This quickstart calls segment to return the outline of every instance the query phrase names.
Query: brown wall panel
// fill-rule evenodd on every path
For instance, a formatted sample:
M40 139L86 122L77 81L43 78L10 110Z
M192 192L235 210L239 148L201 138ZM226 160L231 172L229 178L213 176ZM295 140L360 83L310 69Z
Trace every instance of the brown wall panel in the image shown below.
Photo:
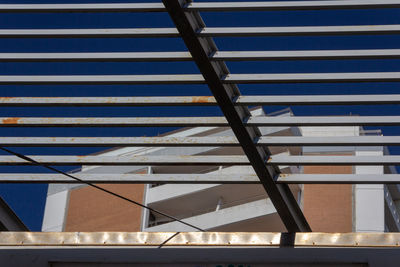
M140 231L141 219L142 214L141 207L128 202L89 186L76 188L71 190L64 231ZM144 185L140 184L99 184L102 187L143 204Z
M304 213L313 231L320 232L352 232L352 185L338 185L330 184L324 185L312 184L304 185L303 202L303 207ZM304 166L304 173L313 174L345 174L352 173L352 166Z

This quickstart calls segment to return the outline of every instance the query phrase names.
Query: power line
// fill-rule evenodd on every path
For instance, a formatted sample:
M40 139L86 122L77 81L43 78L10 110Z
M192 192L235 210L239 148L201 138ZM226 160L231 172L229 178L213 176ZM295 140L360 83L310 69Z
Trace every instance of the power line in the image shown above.
M10 150L3 147L0 147L0 149L32 163L36 165L38 165L50 170L66 176L80 182L81 183L86 184L92 187L114 196L129 202L131 203L147 209L153 212L161 215L168 218L181 223L188 226L196 229L200 231L205 232L206 231L202 229L189 223L183 221L173 216L164 213L142 204L138 202L123 196L104 188L83 180L72 175L62 171L55 168L39 162L29 157L19 153Z

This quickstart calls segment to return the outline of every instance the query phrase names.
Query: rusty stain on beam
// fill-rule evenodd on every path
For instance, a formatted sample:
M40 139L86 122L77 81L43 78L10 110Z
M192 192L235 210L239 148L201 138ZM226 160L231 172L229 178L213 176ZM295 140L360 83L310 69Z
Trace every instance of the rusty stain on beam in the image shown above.
M227 120L223 117L85 117L64 118L58 117L8 117L4 118L0 118L0 127L153 127L176 126L190 126L194 127L199 126L228 126Z
M63 117L0 117L0 127L154 127L177 126L189 126L193 127L208 126L212 127L225 126L229 126L225 117L212 117L71 117L67 118ZM345 126L380 125L397 126L400 122L400 116L318 116L300 117L267 116L261 117L257 116L253 116L244 119L243 124L246 126Z
M155 97L149 96L145 97L0 97L0 106L167 106L216 105L215 97L211 96L159 96ZM239 96L233 100L234 104L239 106L256 105L359 105L396 104L400 103L400 95L396 94L366 94L364 95L273 95L253 95Z
M215 97L211 96L159 96L155 97L0 97L0 106L165 106L208 105L216 105Z

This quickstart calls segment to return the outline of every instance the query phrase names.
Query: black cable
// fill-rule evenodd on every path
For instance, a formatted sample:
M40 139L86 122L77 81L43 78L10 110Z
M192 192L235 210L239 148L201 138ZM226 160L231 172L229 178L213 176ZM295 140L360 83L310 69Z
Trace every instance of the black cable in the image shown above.
M167 239L158 246L158 249L162 248L165 244L171 240L176 236L179 234L180 234L180 232L176 232L176 233Z
M147 209L153 212L161 215L168 218L186 225L196 229L200 231L205 232L206 231L202 229L189 223L187 223L177 218L164 213L144 205L131 199L125 197L113 192L106 189L83 180L72 175L42 163L36 161L27 156L12 151L3 147L0 147L0 149L16 156L20 158L35 164L41 166L50 170L66 176L75 180L93 187L104 192L112 195L119 198L134 204Z

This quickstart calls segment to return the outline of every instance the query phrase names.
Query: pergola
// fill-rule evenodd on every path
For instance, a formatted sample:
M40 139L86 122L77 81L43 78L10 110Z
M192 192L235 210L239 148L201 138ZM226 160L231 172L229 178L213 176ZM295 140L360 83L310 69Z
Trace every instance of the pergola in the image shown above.
M0 85L139 85L206 84L213 95L189 96L25 97L0 97L0 107L52 107L213 106L219 106L224 116L218 117L0 117L0 127L183 127L216 126L230 127L236 137L79 137L48 137L45 130L41 137L0 137L0 146L11 155L0 155L0 165L38 165L54 171L54 173L0 173L0 182L12 183L17 182L67 183L74 182L92 184L97 182L118 183L124 182L139 183L261 183L290 234L261 233L257 234L243 233L234 234L216 233L117 233L0 233L0 246L8 249L0 252L0 257L6 257L5 251L18 251L18 248L43 246L70 247L90 246L92 250L112 246L155 247L168 240L165 246L222 246L229 249L233 246L245 246L366 247L398 247L400 240L398 234L330 234L308 233L312 231L288 185L309 183L376 184L400 183L400 174L371 175L349 174L281 174L278 165L376 165L391 166L400 164L400 156L271 156L269 146L400 146L400 136L313 137L293 136L261 136L258 126L399 126L400 116L327 116L251 117L248 106L343 105L387 105L400 103L400 94L320 95L241 95L238 84L400 82L400 72L286 73L230 73L225 61L317 60L366 59L400 59L400 49L307 50L297 51L219 51L213 39L221 37L242 37L348 35L380 35L400 33L400 25L315 26L277 27L207 27L201 16L202 12L245 12L301 10L400 8L400 2L395 0L361 0L226 2L195 2L179 0L164 0L159 3L59 4L0 4L0 13L64 13L75 12L94 13L117 12L167 12L176 28L44 29L0 29L0 38L181 38L188 50L171 52L121 52L35 53L0 53L0 62L158 62L193 61L201 74L101 75L0 75ZM211 156L148 156L118 157L95 155L83 156L61 155L52 156L24 155L13 151L13 147L99 147L234 146L241 147L245 155ZM243 175L187 174L183 175L147 174L95 174L75 176L51 167L59 165L105 165L109 166L140 165L251 165L257 175L243 180ZM364 250L359 258L367 257Z

